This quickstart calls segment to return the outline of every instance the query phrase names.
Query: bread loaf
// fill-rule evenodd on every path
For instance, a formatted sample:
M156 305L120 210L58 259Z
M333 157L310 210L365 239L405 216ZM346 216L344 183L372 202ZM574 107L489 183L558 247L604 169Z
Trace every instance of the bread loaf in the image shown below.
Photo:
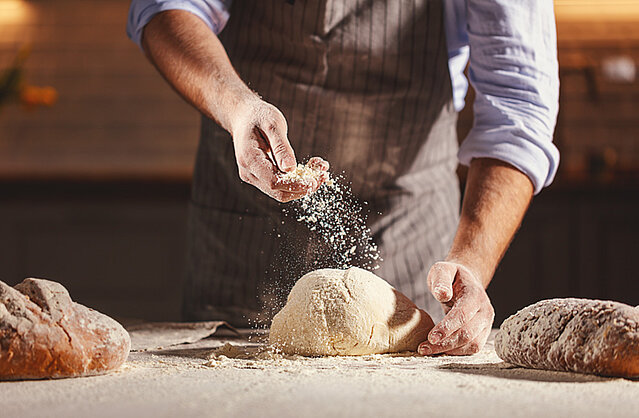
M629 377L639 377L639 309L618 302L582 299L551 299L538 302L521 310L504 321L495 339L495 347L497 354L502 360L519 366L540 369L579 372L606 376Z
M129 352L130 340L128 333L118 322L103 314L72 301L66 289L58 283L41 279L27 279L13 288L0 281L0 380L58 378L103 374L118 368L126 361Z

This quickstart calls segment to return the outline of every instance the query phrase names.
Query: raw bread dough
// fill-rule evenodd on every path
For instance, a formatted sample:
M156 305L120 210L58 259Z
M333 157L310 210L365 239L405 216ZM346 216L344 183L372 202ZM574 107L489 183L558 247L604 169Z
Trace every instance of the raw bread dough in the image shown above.
M427 334L433 326L433 321L425 311L418 309L413 302L381 278L370 272L356 267L352 267L346 270L332 269L320 269L304 275L294 286L283 309L274 317L270 332L270 343L285 353L305 355L362 355L409 351L415 351L420 343L427 339Z

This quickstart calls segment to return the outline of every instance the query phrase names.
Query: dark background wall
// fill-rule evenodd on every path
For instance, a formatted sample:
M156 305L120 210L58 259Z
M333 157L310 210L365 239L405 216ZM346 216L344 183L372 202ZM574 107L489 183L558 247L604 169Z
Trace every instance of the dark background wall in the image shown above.
M178 98L124 34L128 1L42 1L0 0L0 69L9 65L18 48L28 41L33 49L27 66L29 82L54 86L59 92L59 101L53 108L27 112L17 105L0 107L0 279L14 285L25 277L45 277L64 283L76 300L115 316L163 320L179 318L185 239L185 221L190 177L198 133L198 115ZM542 298L562 296L609 298L639 305L639 285L634 257L639 231L639 154L638 81L611 78L610 64L639 61L639 18L629 14L594 22L591 14L575 16L558 1L562 97L556 141L562 152L562 168L555 183L535 199L521 229L489 288L499 321L524 306ZM460 117L461 137L472 122L470 106Z
M198 115L171 90L144 57L141 51L127 37L125 31L129 2L121 0L29 0L1 0L0 5L0 69L8 66L21 46L29 45L32 52L26 64L27 81L33 84L54 86L59 92L59 101L53 108L27 112L19 106L0 107L0 176L4 178L78 179L178 179L189 181L199 125Z

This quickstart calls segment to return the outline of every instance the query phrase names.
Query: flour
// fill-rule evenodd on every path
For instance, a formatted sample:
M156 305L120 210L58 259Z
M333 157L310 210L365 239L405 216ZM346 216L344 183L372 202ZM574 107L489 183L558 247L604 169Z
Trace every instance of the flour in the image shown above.
M330 187L334 182L330 179L329 173L321 170L318 166L313 164L310 161L306 164L298 164L295 169L294 169L279 176L283 183L301 183L305 185L311 185L324 179Z
M238 345L227 343L222 346L215 349L210 353L208 359L203 365L207 367L222 368L253 369L263 369L286 365L297 368L302 365L298 362L304 357L297 355L292 355L283 353L275 347L268 345Z
M344 368L367 370L387 367L393 364L404 364L408 363L417 364L429 359L412 352L407 352L379 355L323 357L310 357L294 354L284 353L273 346L236 344L227 343L222 346L212 350L203 366L221 369L237 369L274 370L289 374L316 375L328 370L344 371Z
M341 176L329 176L315 193L308 195L293 203L291 210L285 209L284 213L295 217L297 221L303 223L312 231L316 232L330 250L327 254L321 254L328 259L315 260L316 266L346 269L352 266L357 266L365 269L372 270L379 268L378 262L382 260L376 244L373 241L370 228L366 225L367 217L362 206L368 202L360 203L354 196L348 182ZM300 166L290 174L290 178L302 181L310 181L317 178L318 173L307 166Z
M586 375L525 369L505 365L495 354L490 341L480 353L472 356L446 356L424 357L413 354L390 354L350 357L290 357L274 353L271 359L258 358L256 344L235 338L214 337L195 343L171 347L163 350L132 353L124 368L109 375L80 379L65 379L53 381L0 382L1 416L26 418L84 416L95 418L126 417L150 417L257 416L268 418L360 417L383 416L407 418L433 416L488 418L501 417L596 417L635 418L639 409L639 383L625 379L607 379ZM249 358L215 357L225 342L237 347L228 351L249 353Z
M353 266L373 271L379 268L379 263L382 259L367 222L366 202L359 201L353 194L349 183L343 175L330 174L327 170L329 164L317 156L304 165L298 165L296 169L280 176L282 182L299 182L307 184L317 181L322 184L316 191L286 205L283 211L284 217L294 220L293 235L284 237L274 230L278 239L285 241L281 251L275 254L275 259L270 273L274 279L265 284L260 291L260 300L262 311L251 323L258 327L268 328L275 313L279 311L294 282L307 272L323 268L346 269Z

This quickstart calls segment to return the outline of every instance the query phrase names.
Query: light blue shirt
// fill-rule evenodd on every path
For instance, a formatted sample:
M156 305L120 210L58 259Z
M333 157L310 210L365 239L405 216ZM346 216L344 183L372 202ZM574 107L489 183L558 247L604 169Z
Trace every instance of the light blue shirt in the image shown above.
M473 158L494 158L511 164L527 175L533 183L536 193L551 183L556 173L559 161L559 153L552 141L558 108L559 87L555 21L552 0L444 0L444 20L448 47L449 65L455 109L459 111L463 108L469 79L476 91L473 127L460 146L458 156L461 163L467 166ZM143 28L157 12L173 9L187 10L199 17L218 35L228 20L232 0L132 0L127 27L128 36L140 46ZM463 73L468 63L468 80Z

